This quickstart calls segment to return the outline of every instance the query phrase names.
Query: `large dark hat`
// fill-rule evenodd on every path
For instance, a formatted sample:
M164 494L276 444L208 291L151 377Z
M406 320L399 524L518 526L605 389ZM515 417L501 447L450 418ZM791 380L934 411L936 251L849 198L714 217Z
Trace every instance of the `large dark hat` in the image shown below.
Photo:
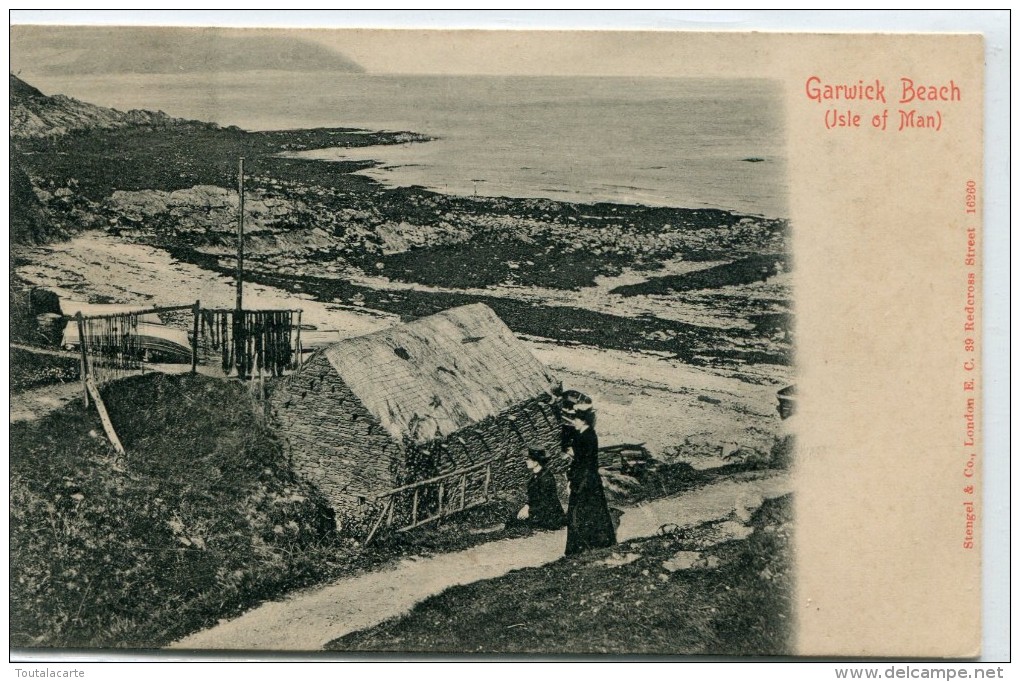
M563 410L579 410L577 411L591 410L593 406L591 398L585 394L576 390L572 389L563 393L561 400Z
M544 449L529 448L528 450L527 459L534 461L543 466L547 464L549 460L549 456Z

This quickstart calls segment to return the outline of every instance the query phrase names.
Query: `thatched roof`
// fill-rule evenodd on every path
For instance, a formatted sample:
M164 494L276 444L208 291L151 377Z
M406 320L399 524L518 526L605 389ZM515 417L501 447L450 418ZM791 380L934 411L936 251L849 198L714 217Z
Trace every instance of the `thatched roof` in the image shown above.
M547 391L554 380L544 367L491 309L481 303L448 310L416 321L337 343L324 351L327 360L368 410L376 416L391 435L398 439L405 437L418 444L443 437Z

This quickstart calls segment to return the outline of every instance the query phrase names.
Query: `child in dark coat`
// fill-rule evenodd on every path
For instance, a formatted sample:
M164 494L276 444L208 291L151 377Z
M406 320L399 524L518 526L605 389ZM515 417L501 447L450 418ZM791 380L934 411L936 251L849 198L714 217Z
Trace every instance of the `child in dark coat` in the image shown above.
M532 473L527 486L527 504L517 513L516 518L506 525L522 525L545 529L560 529L566 524L566 516L559 499L556 481L551 471L547 469L548 457L544 450L529 449L526 459L526 464Z

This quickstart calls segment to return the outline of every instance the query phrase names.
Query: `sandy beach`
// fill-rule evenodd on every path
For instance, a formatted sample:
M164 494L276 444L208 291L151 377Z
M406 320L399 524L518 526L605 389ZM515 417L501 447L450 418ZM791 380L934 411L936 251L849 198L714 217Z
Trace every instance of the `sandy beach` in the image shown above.
M700 436L724 444L766 447L779 423L775 410L775 387L789 380L788 367L757 366L758 377L753 383L739 378L733 371L689 366L661 354L604 349L581 344L565 346L531 335L525 339L533 353L563 380L565 386L589 393L600 407L600 431L606 444L643 443L656 454L683 443L686 438ZM198 299L208 307L230 307L235 301L233 278L175 260L163 249L131 243L100 233L89 233L67 241L23 250L17 274L35 285L53 289L62 295L75 300L105 300L146 305L177 305ZM261 284L246 284L245 293L249 306L302 308L302 321L323 330L335 330L338 339L368 333L399 323L399 316L343 303L324 303L307 294L302 295ZM561 293L561 300L576 305L579 300L600 301L596 292ZM535 296L535 292L497 290L486 293Z

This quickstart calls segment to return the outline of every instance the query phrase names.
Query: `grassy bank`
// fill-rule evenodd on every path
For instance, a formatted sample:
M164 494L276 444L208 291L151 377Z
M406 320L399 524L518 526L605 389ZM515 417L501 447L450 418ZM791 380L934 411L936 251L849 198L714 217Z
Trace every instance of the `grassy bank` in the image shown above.
M242 385L199 376L148 374L113 383L104 389L104 400L128 455L119 457L107 442L97 415L77 402L38 420L11 424L10 505L10 607L12 647L159 647L291 590L379 567L403 556L448 552L524 533L503 528L503 522L520 507L520 499L497 499L491 504L403 534L382 534L370 548L334 533L331 513L321 495L291 472L279 444Z
M318 579L342 549L331 540L331 515L319 494L290 474L275 438L261 425L242 386L194 376L152 375L131 379L105 390L107 407L129 454L119 458L103 437L96 414L71 406L35 422L11 424L10 597L11 646L23 647L155 647L274 594Z
M449 552L530 532L502 525L520 506L521 499L496 499L493 503L407 533L382 535L368 548L334 534L330 510L316 491L293 475L277 441L242 385L196 376L151 374L124 380L104 388L105 402L128 455L118 456L105 439L97 415L77 402L38 420L11 424L10 591L11 646L20 647L158 647L294 589L373 569L404 556ZM604 472L618 506L697 487L742 468L697 473L681 463L653 463L638 473Z
M775 655L790 653L792 579L790 551L791 498L767 500L749 521L753 530L746 539L725 541L706 548L706 540L721 530L718 523L667 536L637 539L613 548L567 558L545 566L516 571L499 578L450 589L417 605L408 615L331 642L326 648L335 651L467 652L488 653Z

